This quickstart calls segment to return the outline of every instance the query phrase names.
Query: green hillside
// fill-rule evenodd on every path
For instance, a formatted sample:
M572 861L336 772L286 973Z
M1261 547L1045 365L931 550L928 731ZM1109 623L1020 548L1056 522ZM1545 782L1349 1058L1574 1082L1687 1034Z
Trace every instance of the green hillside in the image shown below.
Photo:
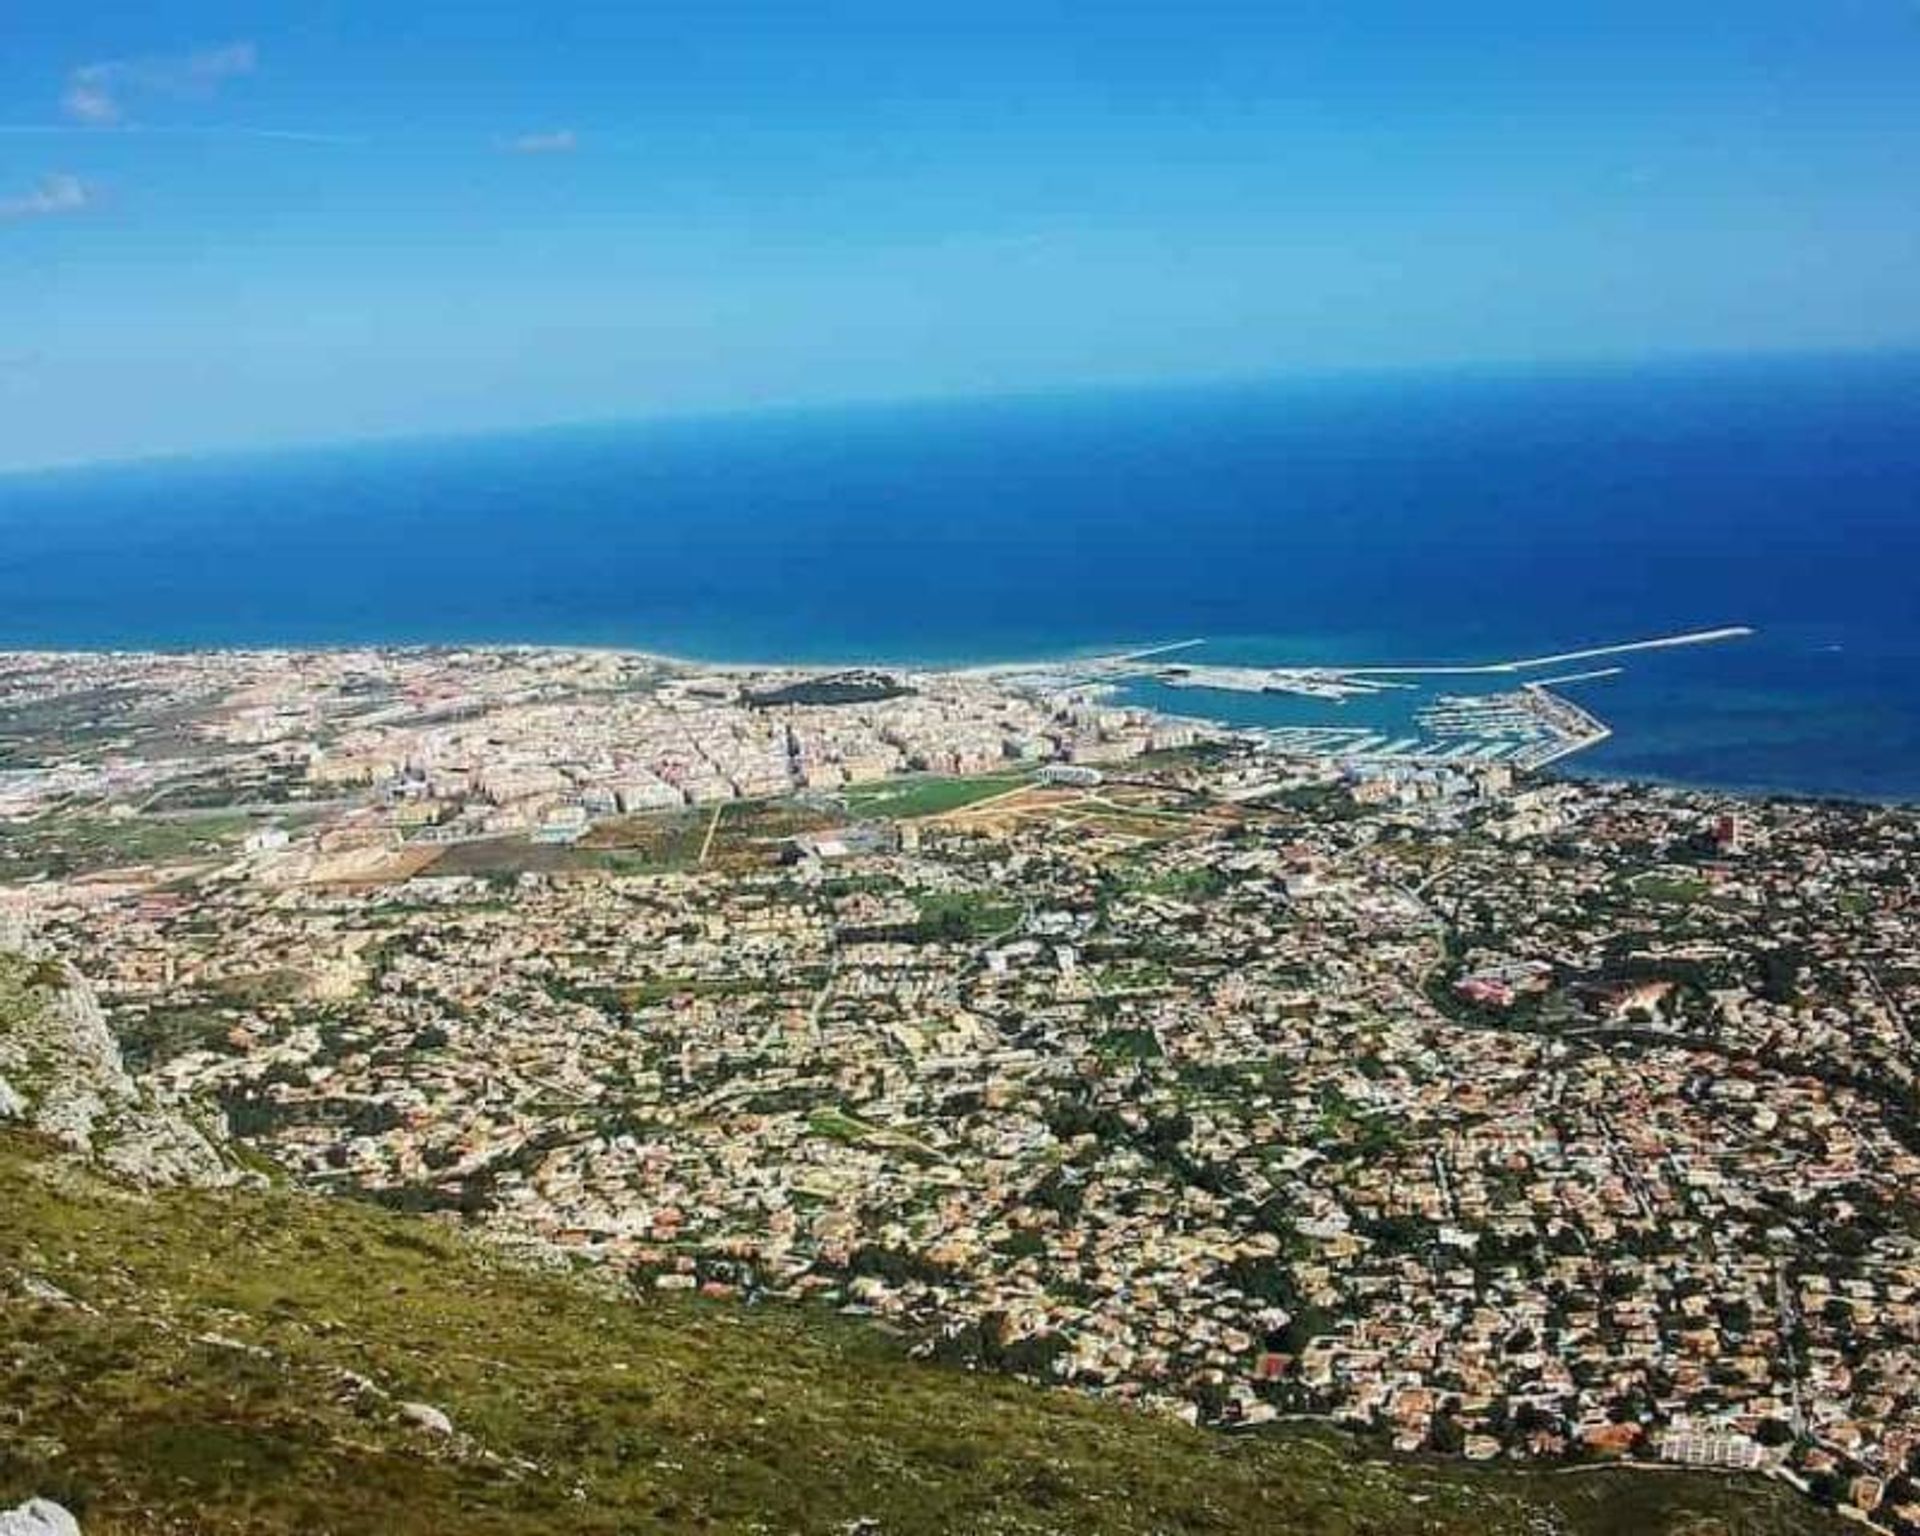
M1372 1461L1333 1438L1229 1439L1019 1383L909 1363L871 1330L798 1312L608 1294L571 1275L524 1271L430 1221L290 1192L184 1190L143 1196L71 1168L32 1137L0 1135L0 1509L37 1492L67 1502L92 1536L126 1533L337 1533L926 1532L1799 1532L1823 1528L1811 1507L1770 1486L1640 1472L1546 1475ZM452 1434L412 1422L407 1401L443 1410Z

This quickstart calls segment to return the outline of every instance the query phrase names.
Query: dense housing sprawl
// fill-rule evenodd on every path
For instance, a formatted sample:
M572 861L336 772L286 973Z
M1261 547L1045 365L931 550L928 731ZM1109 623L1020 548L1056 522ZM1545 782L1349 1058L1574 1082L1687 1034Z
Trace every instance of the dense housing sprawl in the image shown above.
M220 1109L242 1144L302 1182L407 1208L459 1213L502 1238L618 1268L638 1287L837 1306L906 1333L926 1354L995 1366L1231 1428L1319 1415L1409 1450L1489 1458L1631 1457L1775 1473L1894 1530L1920 1530L1920 819L1915 811L1529 778L1504 765L1353 768L1118 706L1096 689L987 675L699 669L610 652L416 651L0 658L0 926L31 932L92 982L129 1058L161 1092Z

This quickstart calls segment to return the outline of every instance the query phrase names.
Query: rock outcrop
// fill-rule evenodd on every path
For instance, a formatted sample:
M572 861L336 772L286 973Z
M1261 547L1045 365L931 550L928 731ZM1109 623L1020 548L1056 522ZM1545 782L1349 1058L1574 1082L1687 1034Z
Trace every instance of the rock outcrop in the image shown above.
M0 1120L23 1124L129 1180L142 1184L226 1184L241 1180L208 1130L196 1123L184 1105L167 1101L128 1072L109 1024L85 981L68 967L17 937L12 950L0 950Z
M436 1435L451 1436L454 1432L453 1424L444 1411L429 1404L418 1402L402 1402L399 1412L405 1420Z
M33 1498L11 1510L0 1511L0 1536L81 1536L81 1528L73 1515L61 1505L47 1499Z

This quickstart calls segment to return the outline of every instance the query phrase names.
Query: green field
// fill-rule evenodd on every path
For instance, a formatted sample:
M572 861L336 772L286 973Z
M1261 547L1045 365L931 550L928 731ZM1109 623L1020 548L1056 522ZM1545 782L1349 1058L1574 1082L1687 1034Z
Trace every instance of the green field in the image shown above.
M962 891L933 894L920 899L917 930L924 941L962 942L989 937L1007 932L1017 924L1021 916L1020 908L994 894Z
M851 786L841 792L848 809L857 816L902 819L939 815L1031 783L1029 774L996 774L970 777L916 776Z
M697 860L707 821L707 813L671 812L663 814L613 818L596 825L576 843L545 843L517 834L451 844L423 872L432 876L514 877L522 873L557 874L648 874L688 868Z
M1689 876L1649 872L1632 877L1628 883L1635 896L1649 902L1682 906L1690 905L1699 900L1711 888L1706 880Z
M129 735L131 718L145 699L140 690L129 688L91 688L0 710L0 768L27 768L67 760Z
M874 1127L840 1110L828 1108L816 1111L808 1117L808 1130L814 1135L851 1144L858 1144L868 1139L874 1132Z
M597 822L577 846L582 854L618 853L630 861L662 868L679 868L692 864L698 857L713 810L705 808L646 813L608 818Z
M253 825L244 815L220 814L161 819L134 818L115 819L94 815L66 814L0 824L0 882L23 880L41 875L70 876L133 865L199 861L229 857Z

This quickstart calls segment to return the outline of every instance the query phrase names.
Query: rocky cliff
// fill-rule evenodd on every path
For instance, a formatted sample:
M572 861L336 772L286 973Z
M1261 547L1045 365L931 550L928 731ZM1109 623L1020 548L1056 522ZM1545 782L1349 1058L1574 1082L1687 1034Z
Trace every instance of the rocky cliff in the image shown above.
M23 933L0 933L0 1119L39 1132L123 1178L145 1185L176 1184L218 1185L242 1179L221 1149L221 1127L215 1117L197 1118L187 1106L165 1100L128 1072L109 1024L86 981Z

